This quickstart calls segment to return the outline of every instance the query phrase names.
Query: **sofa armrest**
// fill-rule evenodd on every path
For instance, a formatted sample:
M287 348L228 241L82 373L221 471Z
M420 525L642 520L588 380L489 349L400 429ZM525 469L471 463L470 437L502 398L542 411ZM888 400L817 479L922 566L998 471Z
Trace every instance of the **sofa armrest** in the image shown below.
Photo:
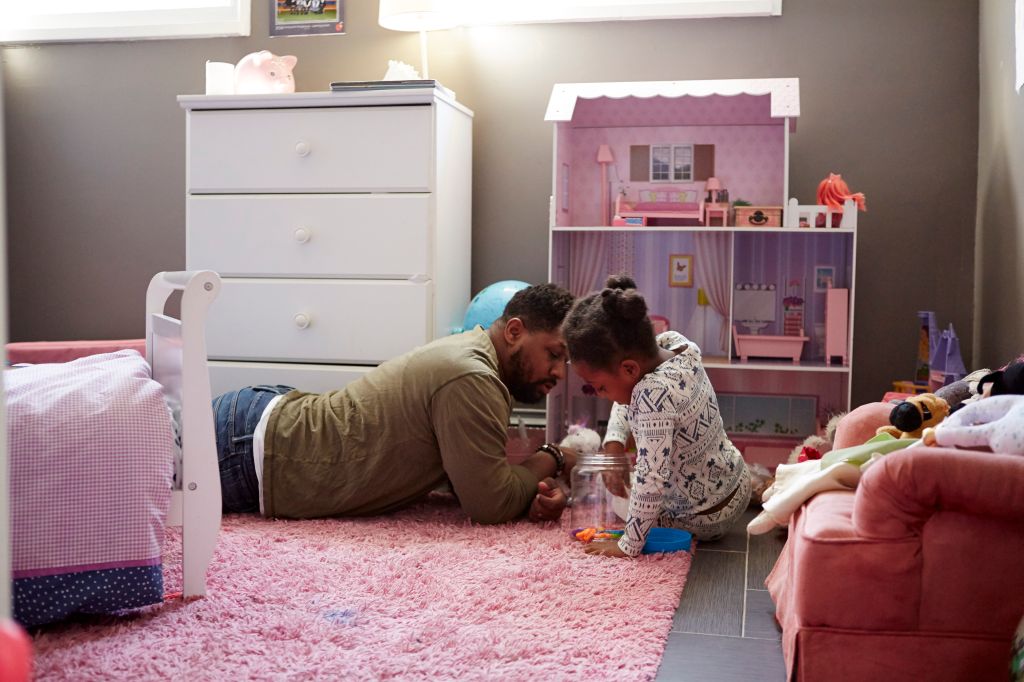
M1024 458L1005 454L932 447L914 447L883 456L863 473L855 498L852 519L857 533L862 537L876 539L903 539L920 535L924 526L936 511L955 512L1001 520L1018 520L1024 517Z
M890 425L889 416L893 407L891 403L877 402L860 405L842 417L836 429L833 449L839 449L862 444L874 436L879 427Z

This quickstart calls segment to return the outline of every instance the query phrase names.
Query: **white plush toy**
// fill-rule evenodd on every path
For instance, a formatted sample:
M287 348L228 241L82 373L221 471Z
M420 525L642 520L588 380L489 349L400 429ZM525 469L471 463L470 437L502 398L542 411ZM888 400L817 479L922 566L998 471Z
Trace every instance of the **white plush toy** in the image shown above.
M580 454L592 454L598 452L601 448L601 438L597 432L592 429L583 426L579 424L574 424L569 427L568 434L558 445L571 448Z

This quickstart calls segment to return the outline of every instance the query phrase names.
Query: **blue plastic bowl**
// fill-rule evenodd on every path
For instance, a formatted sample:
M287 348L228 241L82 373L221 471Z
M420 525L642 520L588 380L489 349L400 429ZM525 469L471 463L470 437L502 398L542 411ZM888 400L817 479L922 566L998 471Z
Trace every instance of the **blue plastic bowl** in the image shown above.
M656 527L649 531L642 554L689 551L692 539L691 533L679 529Z

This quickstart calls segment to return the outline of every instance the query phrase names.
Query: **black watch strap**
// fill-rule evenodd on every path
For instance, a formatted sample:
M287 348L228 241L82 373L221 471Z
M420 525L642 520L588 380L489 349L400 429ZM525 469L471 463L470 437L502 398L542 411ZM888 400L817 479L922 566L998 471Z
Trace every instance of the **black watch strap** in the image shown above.
M555 459L556 465L555 478L561 476L565 468L565 458L558 445L547 443L538 447L538 451L542 451L548 453Z

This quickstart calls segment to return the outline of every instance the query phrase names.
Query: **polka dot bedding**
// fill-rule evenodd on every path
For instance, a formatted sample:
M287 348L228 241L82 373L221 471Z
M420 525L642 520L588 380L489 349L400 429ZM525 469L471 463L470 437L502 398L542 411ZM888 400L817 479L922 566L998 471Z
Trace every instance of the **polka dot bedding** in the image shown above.
M146 361L133 349L82 358L68 363L36 365L4 371L4 385L7 393L12 525L11 533L14 615L26 628L60 619L76 612L107 613L159 602L163 596L161 550L172 485L174 437L170 416L160 384L152 379Z

